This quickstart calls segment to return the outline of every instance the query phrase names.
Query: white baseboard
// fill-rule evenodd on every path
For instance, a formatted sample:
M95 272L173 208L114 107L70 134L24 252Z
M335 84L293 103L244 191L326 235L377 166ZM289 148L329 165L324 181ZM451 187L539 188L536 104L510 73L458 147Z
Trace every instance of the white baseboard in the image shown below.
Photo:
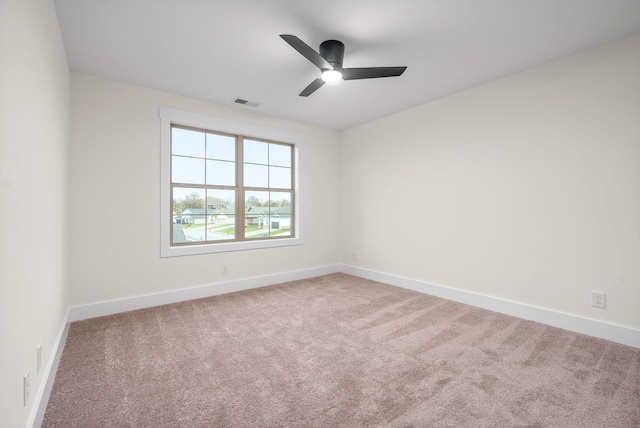
M458 302L533 321L574 332L600 338L640 349L640 331L631 328L603 322L542 308L443 286L379 272L347 265L341 265L341 272L360 277L439 297Z
M282 283L292 281L310 278L340 272L340 265L329 265L320 267L282 273L233 281L159 293L79 306L70 308L69 322L71 322L140 309L202 298Z
M79 306L70 308L68 320L70 322L129 311L185 301L266 286L339 272L373 280L466 304L525 319L630 346L640 349L640 330L585 318L578 316L466 291L348 265L330 265L320 267L214 284L191 288Z
M49 397L57 369L58 364L63 350L69 323L69 309L67 312L60 327L58 334L54 342L52 351L44 369L42 380L36 394L34 404L30 412L26 427L29 428L38 428L41 426Z

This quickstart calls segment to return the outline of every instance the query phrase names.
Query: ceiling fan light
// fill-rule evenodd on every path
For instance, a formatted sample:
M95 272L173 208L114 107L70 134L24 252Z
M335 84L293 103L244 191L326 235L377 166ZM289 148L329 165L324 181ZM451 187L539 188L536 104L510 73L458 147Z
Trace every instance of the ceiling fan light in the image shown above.
M325 82L330 83L338 82L338 81L342 80L342 74L340 71L336 70L324 70L322 73L321 77Z

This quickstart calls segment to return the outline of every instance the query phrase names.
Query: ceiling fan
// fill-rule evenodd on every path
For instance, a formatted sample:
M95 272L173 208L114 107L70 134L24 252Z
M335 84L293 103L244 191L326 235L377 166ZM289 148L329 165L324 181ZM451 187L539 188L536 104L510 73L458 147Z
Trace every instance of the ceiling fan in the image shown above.
M342 68L344 53L344 44L336 40L328 40L323 42L320 46L319 53L305 43L297 37L293 35L284 34L279 36L321 70L321 77L317 78L302 91L299 96L306 97L310 95L326 83L337 82L341 80L350 80L401 76L407 67L377 67L355 68Z

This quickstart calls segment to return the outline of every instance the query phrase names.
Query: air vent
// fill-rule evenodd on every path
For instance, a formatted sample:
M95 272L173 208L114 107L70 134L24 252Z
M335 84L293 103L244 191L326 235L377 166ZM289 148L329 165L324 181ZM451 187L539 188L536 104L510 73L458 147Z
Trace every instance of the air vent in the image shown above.
M252 107L258 107L259 105L259 103L240 98L237 98L232 101L235 103Z

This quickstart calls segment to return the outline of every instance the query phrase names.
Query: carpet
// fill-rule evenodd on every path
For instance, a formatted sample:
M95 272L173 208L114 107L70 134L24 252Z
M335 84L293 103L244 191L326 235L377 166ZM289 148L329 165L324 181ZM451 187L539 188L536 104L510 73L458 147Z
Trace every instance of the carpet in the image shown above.
M343 274L331 275L71 323L69 332L44 417L43 427L157 427L640 427L640 350L404 289Z

